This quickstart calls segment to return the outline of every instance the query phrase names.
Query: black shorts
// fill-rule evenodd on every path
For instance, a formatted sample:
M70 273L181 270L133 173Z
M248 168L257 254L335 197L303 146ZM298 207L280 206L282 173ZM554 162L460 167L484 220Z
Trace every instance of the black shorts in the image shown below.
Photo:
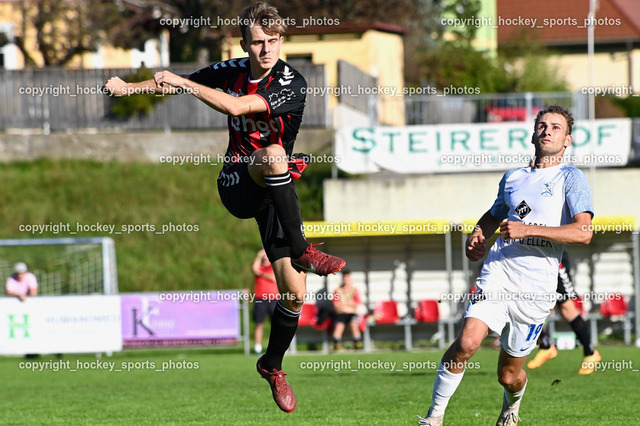
M355 319L356 318L356 314L350 314L344 313L342 314L336 314L334 318L334 323L344 323L345 325L349 323Z
M563 264L559 270L558 278L558 282L556 291L558 294L557 304L562 304L569 300L573 300L579 297L578 296L572 283L571 278L567 269Z
M278 301L276 298L263 300L264 299L255 299L254 305L253 318L255 323L258 324L263 323L267 315L271 319L277 303Z
M255 218L258 225L264 249L271 263L281 258L290 257L290 248L272 202L265 187L259 186L250 175L246 163L237 163L234 165L223 169L218 178L218 190L222 203L233 216L242 219Z

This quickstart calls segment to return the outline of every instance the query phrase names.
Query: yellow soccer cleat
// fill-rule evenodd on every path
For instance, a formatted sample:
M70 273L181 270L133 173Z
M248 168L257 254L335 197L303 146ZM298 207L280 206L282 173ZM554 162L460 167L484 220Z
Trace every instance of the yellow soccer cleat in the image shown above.
M585 357L581 365L579 372L580 375L588 375L593 373L597 365L602 359L598 351L595 349L594 354Z
M540 349L534 358L527 365L528 369L533 369L541 367L545 362L558 356L558 352L556 346L552 345L549 349Z

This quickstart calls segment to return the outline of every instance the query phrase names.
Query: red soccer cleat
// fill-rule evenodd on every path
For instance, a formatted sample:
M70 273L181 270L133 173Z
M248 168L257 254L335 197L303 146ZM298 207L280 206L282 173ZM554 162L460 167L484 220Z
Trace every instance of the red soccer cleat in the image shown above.
M346 265L346 261L338 257L334 256L318 251L312 243L307 248L301 257L292 260L292 264L295 269L300 272L303 271L311 272L321 276L324 276L338 272Z
M269 382L274 400L280 409L288 413L290 413L294 411L296 407L296 398L292 389L284 377L286 375L282 370L278 371L274 369L270 372L266 370L262 367L262 357L260 357L257 362L257 370L260 375Z

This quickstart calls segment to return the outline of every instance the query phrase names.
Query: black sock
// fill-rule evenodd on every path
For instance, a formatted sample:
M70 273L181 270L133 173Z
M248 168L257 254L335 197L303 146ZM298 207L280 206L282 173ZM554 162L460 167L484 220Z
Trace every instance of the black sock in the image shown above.
M591 342L589 330L587 324L579 314L576 318L569 323L572 329L576 335L583 347L584 352L584 356L589 356L594 354L594 350Z
M264 179L278 218L282 226L285 235L289 243L291 252L291 257L295 259L301 256L309 245L304 237L302 230L302 219L294 184L288 171L285 173L278 175L265 176Z
M544 350L550 349L551 345L550 337L545 326L540 333L539 339L540 343L540 349L546 349Z
M288 349L297 329L300 312L294 312L288 309L278 302L272 318L270 335L267 349L263 359L263 367L270 372L272 369L281 370L283 357L287 349Z

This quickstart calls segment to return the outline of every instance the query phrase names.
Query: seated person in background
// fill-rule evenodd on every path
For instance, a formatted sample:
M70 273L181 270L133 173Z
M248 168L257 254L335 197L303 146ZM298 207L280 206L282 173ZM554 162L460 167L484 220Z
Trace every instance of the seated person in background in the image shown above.
M28 296L36 296L38 292L38 284L35 275L29 272L26 263L22 262L17 262L14 267L14 273L7 280L5 290L7 296L16 296L22 301L26 300Z
M347 324L349 325L356 349L360 349L363 347L362 342L362 336L359 328L357 312L359 307L362 303L361 299L357 290L353 285L351 273L349 270L343 270L342 275L342 285L335 290L333 301L335 312L333 338L333 347L335 351L341 348L342 335Z

